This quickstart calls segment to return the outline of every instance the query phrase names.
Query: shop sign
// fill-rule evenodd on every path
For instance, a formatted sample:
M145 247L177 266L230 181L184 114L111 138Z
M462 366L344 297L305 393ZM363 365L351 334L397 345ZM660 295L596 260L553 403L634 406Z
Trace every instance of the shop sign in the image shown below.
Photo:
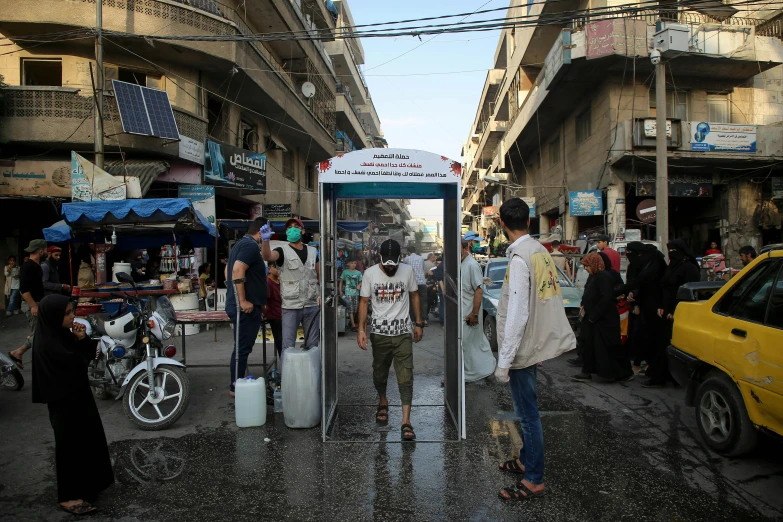
M0 165L0 196L42 196L66 198L71 198L71 168L67 161L11 161L1 160Z
M124 178L116 177L101 169L78 154L72 151L71 166L71 178L72 202L87 202L95 200L105 201L127 200L128 192ZM136 194L141 194L140 187L131 191ZM133 179L129 178L127 183L133 183ZM135 184L138 184L138 178L135 178Z
M521 199L528 205L529 209L529 216L531 219L536 217L536 198L534 197L522 197L519 199Z
M206 141L204 167L204 184L251 190L262 193L266 193L266 155L207 139Z
M204 164L204 160L205 148L204 143L186 136L180 135L179 148L179 157L188 161L202 165Z
M263 210L263 216L270 219L275 218L290 218L292 215L292 208L291 204L265 204Z
M599 190L593 190L589 191L575 191L569 192L569 209L571 217L598 216L603 215L603 209L602 192Z
M668 195L671 197L712 197L713 193L713 185L711 176L684 174L675 174L668 177L669 187ZM648 175L637 175L636 192L637 196L656 196L656 177L653 173Z
M191 200L195 209L199 211L209 222L214 224L216 219L215 198L215 187L207 185L178 185L178 198L186 198Z
M645 119L643 123L644 125L644 131L645 137L652 138L657 137L657 119ZM667 119L666 122L666 137L671 139L672 135L672 121Z
M691 122L691 151L752 153L756 153L756 141L757 125L710 123L706 122Z

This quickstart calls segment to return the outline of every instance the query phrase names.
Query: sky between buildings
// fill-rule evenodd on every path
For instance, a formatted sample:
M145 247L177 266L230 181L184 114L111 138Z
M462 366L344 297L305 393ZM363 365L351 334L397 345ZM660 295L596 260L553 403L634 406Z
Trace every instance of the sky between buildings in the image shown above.
M432 36L394 38L362 38L365 54L364 73L389 147L425 150L461 161L460 150L469 133L487 72L492 67L499 31L440 35L428 42ZM392 3L373 0L350 0L349 5L356 25L470 12L507 6L509 0L398 0ZM414 201L409 208L413 217L442 221L440 205L430 201ZM470 17L466 21L505 16L505 11ZM458 22L460 17L446 20L405 24L399 26Z

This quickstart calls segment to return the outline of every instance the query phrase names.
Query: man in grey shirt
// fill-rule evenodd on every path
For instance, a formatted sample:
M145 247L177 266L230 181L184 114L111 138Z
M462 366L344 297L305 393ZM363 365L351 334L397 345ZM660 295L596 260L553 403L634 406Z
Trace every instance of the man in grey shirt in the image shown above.
M408 257L403 260L404 263L410 266L413 270L418 288L421 312L421 316L424 321L424 327L428 326L428 307L427 290L424 263L424 259L416 253L416 248L410 245L407 249L409 253ZM411 320L415 317L412 309L411 311Z

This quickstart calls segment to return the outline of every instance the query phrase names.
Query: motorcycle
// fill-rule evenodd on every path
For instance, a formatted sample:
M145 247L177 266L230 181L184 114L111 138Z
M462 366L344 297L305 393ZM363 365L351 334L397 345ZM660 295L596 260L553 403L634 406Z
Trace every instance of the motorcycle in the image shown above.
M24 385L24 379L20 371L14 362L4 353L0 353L0 385L4 388L16 391L21 390Z
M175 327L175 311L169 299L165 295L158 298L156 311L152 311L148 300L144 300L125 292L125 295L111 294L123 300L115 314L90 314L87 321L76 319L88 323L88 334L99 341L96 357L88 367L88 376L91 386L104 396L111 392L117 393L115 400L122 400L125 415L142 430L159 430L167 428L176 422L184 413L188 405L190 396L189 383L183 364L173 359L176 354L176 346L163 344L172 337ZM131 277L124 273L118 273L117 278L121 283L130 284L135 292L136 287Z

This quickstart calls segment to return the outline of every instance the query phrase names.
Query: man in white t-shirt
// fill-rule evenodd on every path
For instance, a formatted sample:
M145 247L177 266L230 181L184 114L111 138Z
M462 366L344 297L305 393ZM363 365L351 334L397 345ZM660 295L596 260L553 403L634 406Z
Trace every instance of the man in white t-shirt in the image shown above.
M416 438L410 419L413 388L413 361L411 331L413 329L413 341L419 342L423 335L423 328L417 281L413 269L408 265L400 264L401 248L397 241L390 239L380 245L381 263L368 268L364 273L360 295L357 345L363 350L368 349L367 324L368 301L372 300L373 315L369 326L373 358L373 381L379 396L379 404L376 414L376 422L384 424L388 421L388 400L386 394L387 383L390 366L394 361L402 407L402 419L401 434L402 440L412 441ZM410 315L412 311L415 317L415 325L411 324Z

